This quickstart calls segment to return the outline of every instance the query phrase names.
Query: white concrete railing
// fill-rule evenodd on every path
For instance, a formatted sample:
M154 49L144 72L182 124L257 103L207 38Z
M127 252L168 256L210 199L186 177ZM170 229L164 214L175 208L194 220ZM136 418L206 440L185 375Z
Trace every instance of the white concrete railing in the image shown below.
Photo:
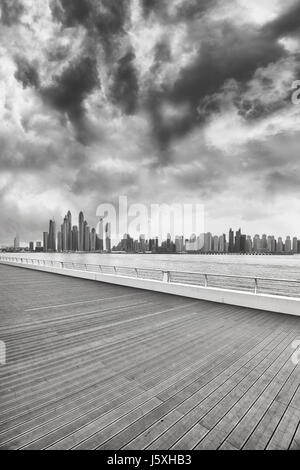
M123 266L112 266L97 264L80 263L75 261L66 261L48 260L16 257L0 255L0 262L14 263L18 265L57 268L64 270L73 270L112 275L122 276L152 281L158 281L175 284L181 284L206 288L215 288L223 290L240 291L249 292L253 294L263 294L296 298L300 298L300 279L291 279L269 278L221 274L192 272L182 271L164 270Z

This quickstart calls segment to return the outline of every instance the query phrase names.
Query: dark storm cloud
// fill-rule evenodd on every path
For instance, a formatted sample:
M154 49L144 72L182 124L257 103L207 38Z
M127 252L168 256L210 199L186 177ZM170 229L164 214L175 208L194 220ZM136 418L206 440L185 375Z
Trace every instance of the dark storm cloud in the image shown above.
M75 25L79 23L84 24L88 19L90 15L91 11L91 2L88 0L52 0L50 4L53 16L59 21L61 21L65 26L70 27Z
M214 108L202 106L203 102L209 96L220 91L228 79L233 79L242 84L248 82L253 76L256 70L278 60L287 55L284 47L262 32L249 27L239 28L225 22L220 28L220 37L216 40L213 36L203 40L199 43L199 52L193 63L183 69L174 85L171 89L166 88L163 93L159 92L157 98L149 100L155 134L161 147L166 147L172 139L180 137L196 126L202 124L206 116L202 113L200 120L197 110L199 106L208 111L207 118ZM165 124L160 117L160 108L165 99L175 105L189 103L191 111L189 116L184 116L180 122L176 122L174 128L171 121Z
M118 61L113 74L113 84L110 90L111 92L112 100L116 105L117 103L126 114L133 114L136 109L137 105L138 97L138 81L137 74L134 63L135 57L134 53L128 53Z
M24 88L31 87L38 88L39 86L39 75L37 70L35 66L27 61L27 59L23 57L16 57L15 60L17 67L17 69L15 73L15 78L22 84Z
M238 114L246 120L255 120L262 119L284 108L285 106L290 105L290 97L288 93L285 99L283 100L274 101L270 103L264 103L261 99L257 98L252 100L240 98L234 102L238 110Z
M171 59L171 51L170 44L166 41L168 40L164 40L162 41L157 43L155 47L155 62L156 66L161 63L165 63L170 61Z
M283 171L272 171L266 178L266 190L274 194L282 194L280 195L294 193L300 194L300 186L299 169L299 165L294 168L287 169Z
M170 98L175 102L189 101L193 105L198 104L200 100L206 96L218 91L228 79L234 79L240 83L247 82L253 75L256 70L278 60L286 54L284 48L276 42L270 40L262 34L249 28L248 31L245 26L243 29L235 28L227 24L223 24L221 38L217 43L213 40L203 41L199 49L199 54L193 64L185 68L181 73L179 78L170 93Z
M158 15L160 19L167 22L170 21L175 21L179 22L191 19L194 19L200 16L208 10L212 9L218 2L218 0L187 0L184 2L174 10L170 13L170 2L167 0L141 0L142 5L145 18L148 18L151 13Z
M68 27L76 26L78 24L84 26L90 35L98 36L101 41L108 56L112 53L112 42L115 36L125 34L124 25L128 17L129 0L52 0L51 7L53 16L65 26Z
M276 38L281 37L286 35L288 36L292 35L296 33L300 34L300 4L298 0L294 4L288 11L284 13L278 18L271 22L265 27L265 31L271 35Z
M61 75L53 76L53 85L41 89L41 94L46 101L57 110L67 113L72 122L79 122L84 114L84 110L83 103L85 99L95 88L100 86L96 62L90 57L82 56L75 62L70 63Z
M13 24L18 22L24 11L24 7L23 6L19 0L1 0L0 6L1 12L1 21L4 25L9 26L13 25Z

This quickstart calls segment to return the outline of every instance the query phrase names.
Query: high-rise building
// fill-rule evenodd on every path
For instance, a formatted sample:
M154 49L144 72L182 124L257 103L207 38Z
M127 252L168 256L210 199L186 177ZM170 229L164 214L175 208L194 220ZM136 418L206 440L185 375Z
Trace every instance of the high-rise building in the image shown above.
M41 252L43 251L42 242L38 241L37 241L35 245L35 251L37 252Z
M273 236L268 236L267 241L267 250L269 253L273 253L276 252L276 244L275 237Z
M221 253L225 253L226 251L226 236L224 233L223 235L219 237L218 246L218 251Z
M68 251L72 251L73 250L72 241L73 243L72 234L72 216L70 211L69 210L66 216L67 222L67 249Z
M111 224L109 223L107 223L105 227L105 250L108 252L112 251L111 250Z
M34 242L30 241L29 244L29 251L33 252L34 250Z
M212 251L216 253L220 252L219 251L219 238L218 236L214 236L213 239L213 247Z
M246 253L252 253L252 240L251 236L247 236L246 243Z
M49 236L48 232L43 232L43 246L44 252L48 252L48 242Z
M79 249L79 236L78 227L74 225L71 233L72 237L72 250L74 251L78 251Z
M146 250L146 242L145 235L143 234L141 234L139 238L140 246L140 251L144 253Z
M69 247L69 222L67 216L65 216L64 221L61 227L62 245L62 251L68 251Z
M90 250L90 228L85 220L84 225L84 251L89 252Z
M298 241L297 237L294 237L293 240L293 253L298 253Z
M84 216L83 212L80 212L79 217L79 223L78 227L79 231L78 235L79 245L79 251L84 251Z
M93 228L90 234L90 250L93 252L97 251L96 250L96 232L95 228Z
M279 253L282 253L284 250L282 237L279 237L278 239L277 246L277 250L275 250Z
M241 253L245 253L246 251L246 235L241 234L240 237L240 251Z
M57 237L57 251L60 252L62 251L62 233L60 232L58 232Z
M48 251L56 252L56 224L54 220L54 219L49 221L49 226L48 245Z
M261 248L263 252L267 252L268 248L267 236L268 235L264 234L262 236L261 244Z
M184 237L182 236L176 236L175 239L175 244L176 252L179 253L184 251ZM151 240L151 246L150 250L151 252L153 248L152 247L153 244Z
M292 247L291 240L290 236L287 236L285 243L285 250L283 250L287 253L290 253L292 251Z
M261 242L260 235L256 234L254 237L253 242L253 249L254 253L259 253L261 250Z
M20 249L20 241L18 233L14 239L14 250L17 251Z
M233 253L234 251L234 233L232 229L230 229L229 234L229 242L228 251L229 253Z
M241 249L241 229L240 229L236 232L235 241L234 252L236 253L240 253Z
M204 253L208 253L212 252L212 234L209 232L204 235Z

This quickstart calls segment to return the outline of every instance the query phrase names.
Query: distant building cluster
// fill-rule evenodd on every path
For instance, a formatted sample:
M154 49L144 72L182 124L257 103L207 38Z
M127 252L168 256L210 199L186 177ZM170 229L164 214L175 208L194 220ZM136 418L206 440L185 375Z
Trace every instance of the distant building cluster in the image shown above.
M193 234L188 240L183 236L176 236L174 241L169 233L163 242L157 237L148 240L143 234L136 240L126 233L120 242L112 248L111 235L111 225L100 218L97 233L95 228L90 228L81 211L78 218L78 225L72 225L72 215L69 210L58 231L54 220L49 220L49 231L43 233L43 242L30 242L27 247L21 249L19 235L15 237L13 246L4 248L5 251L56 252L107 252L138 253L187 253L212 254L300 254L300 238L287 236L284 240L281 236L277 239L272 235L256 235L252 237L242 233L241 229L235 232L230 228L228 236L223 233L220 237L209 232L198 235Z
M99 236L96 232L96 229L89 226L87 221L85 220L83 212L80 212L78 219L78 225L72 225L72 215L69 210L60 227L60 231L57 232L56 223L54 220L50 220L49 225L49 231L43 233L43 252L94 252L111 251L110 226L109 222L104 225L103 220L100 220L99 231L103 236Z
M188 240L181 236L176 236L174 241L171 239L171 235L168 235L166 240L159 244L158 236L154 239L146 240L142 234L138 240L134 240L129 234L125 234L123 238L117 246L113 248L113 251L120 251L130 253L140 253L144 252L161 253L184 253L217 254L285 254L300 253L300 241L295 236L292 240L288 235L284 241L280 236L276 241L275 236L257 235L253 237L242 234L241 229L235 232L231 228L228 236L224 234L220 236L214 235L210 232L201 234L197 237L194 233Z

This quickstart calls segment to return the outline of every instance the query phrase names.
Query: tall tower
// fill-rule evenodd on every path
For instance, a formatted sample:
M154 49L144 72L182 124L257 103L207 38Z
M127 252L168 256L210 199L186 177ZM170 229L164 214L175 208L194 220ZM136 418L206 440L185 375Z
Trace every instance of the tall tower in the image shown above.
M90 250L90 227L88 225L86 221L84 221L84 251L89 252Z
M109 223L107 223L105 227L105 250L108 252L112 251L111 250L111 224Z
M67 216L67 225L68 223L67 230L67 248L70 252L73 248L72 247L72 216L70 211L68 211Z
M43 251L46 252L48 251L48 248L49 236L48 232L43 232Z
M84 251L84 216L83 212L80 212L79 217L79 227L78 238L79 244L78 249L79 247L79 251Z
M234 251L234 233L232 229L230 229L229 234L229 246L228 251L229 253L233 253Z
M20 243L19 236L18 233L14 239L14 249L15 251L19 250L20 246Z
M236 232L235 243L235 253L240 253L241 251L241 229L240 229Z
M56 224L54 219L49 221L49 237L48 250L55 252L56 250Z
M68 228L69 230L69 225L67 216L66 216L62 225L62 250L64 251L68 251L68 245L69 235Z

